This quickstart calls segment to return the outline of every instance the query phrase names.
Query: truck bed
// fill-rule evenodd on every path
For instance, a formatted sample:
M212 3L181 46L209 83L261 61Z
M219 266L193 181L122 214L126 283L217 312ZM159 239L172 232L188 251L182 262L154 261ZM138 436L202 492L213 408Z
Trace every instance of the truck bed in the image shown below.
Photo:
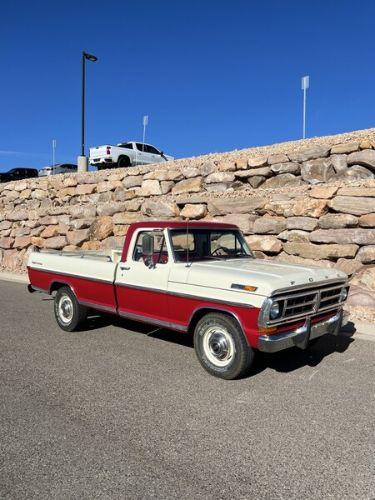
M114 281L117 267L121 257L121 250L114 250L106 252L78 251L68 252L52 250L43 250L31 253L28 269L30 281L35 289L49 293L63 284L65 284L73 289L82 304L115 313L117 309Z

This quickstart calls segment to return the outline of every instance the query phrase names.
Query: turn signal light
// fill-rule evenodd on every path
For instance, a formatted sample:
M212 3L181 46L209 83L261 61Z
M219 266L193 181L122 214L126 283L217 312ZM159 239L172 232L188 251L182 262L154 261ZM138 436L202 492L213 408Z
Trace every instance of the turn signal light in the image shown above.
M277 332L277 327L271 327L267 328L267 327L265 328L259 328L259 333L262 334L269 335Z
M233 284L231 286L232 289L242 290L250 292L253 292L257 290L257 287L251 285Z
M107 147L107 152L106 150L107 155L110 155L111 151L111 148L109 147Z

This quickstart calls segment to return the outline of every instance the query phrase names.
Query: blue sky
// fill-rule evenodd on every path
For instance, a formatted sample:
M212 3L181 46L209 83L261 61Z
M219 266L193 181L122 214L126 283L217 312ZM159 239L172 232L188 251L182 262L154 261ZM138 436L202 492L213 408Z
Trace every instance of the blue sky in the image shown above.
M142 116L148 113L150 120L146 140L173 155L181 157L297 139L301 137L302 94L299 79L306 73L311 77L308 99L308 136L331 134L374 126L375 116L375 2L371 0L263 1L238 0L108 1L4 0L0 19L1 92L0 145L0 171L15 166L43 166L51 163L51 141L57 139L57 161L75 161L80 147L81 51L85 50L98 56L99 62L87 64L87 145L97 145L142 137Z

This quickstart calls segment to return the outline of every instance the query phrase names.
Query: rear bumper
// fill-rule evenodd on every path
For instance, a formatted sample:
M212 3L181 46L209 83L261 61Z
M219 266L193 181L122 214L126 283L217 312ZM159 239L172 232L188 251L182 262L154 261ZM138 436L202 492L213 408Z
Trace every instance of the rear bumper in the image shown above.
M348 319L341 309L332 317L311 325L311 319L307 318L304 325L296 329L278 334L272 335L263 335L259 337L258 344L258 349L264 352L271 353L286 349L295 346L305 349L308 345L309 341L327 334L338 335L342 326L346 324Z

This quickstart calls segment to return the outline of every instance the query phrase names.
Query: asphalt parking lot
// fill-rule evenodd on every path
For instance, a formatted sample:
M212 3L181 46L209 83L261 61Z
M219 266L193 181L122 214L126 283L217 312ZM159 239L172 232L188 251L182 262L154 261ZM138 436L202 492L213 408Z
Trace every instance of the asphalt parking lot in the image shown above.
M375 402L375 342L346 337L324 339L308 351L292 350L276 355L258 355L251 377L229 382L213 378L200 367L189 339L181 335L107 317L90 319L87 332L64 333L55 325L51 299L40 294L29 295L22 284L0 282L0 498L261 498L267 499L336 498L375 498Z

